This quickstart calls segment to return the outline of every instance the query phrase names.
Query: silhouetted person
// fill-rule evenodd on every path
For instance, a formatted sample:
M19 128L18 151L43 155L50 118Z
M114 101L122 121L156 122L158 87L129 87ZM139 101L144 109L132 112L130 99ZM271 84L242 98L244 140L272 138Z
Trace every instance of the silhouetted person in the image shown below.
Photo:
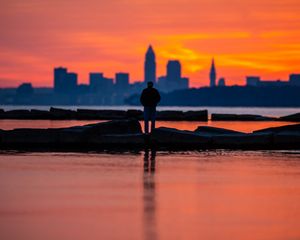
M145 133L149 133L149 119L151 122L151 130L152 132L155 127L156 109L157 104L159 103L161 98L159 93L158 90L153 87L153 82L148 82L147 84L147 88L144 89L141 95L140 100L141 103L144 107L144 119Z

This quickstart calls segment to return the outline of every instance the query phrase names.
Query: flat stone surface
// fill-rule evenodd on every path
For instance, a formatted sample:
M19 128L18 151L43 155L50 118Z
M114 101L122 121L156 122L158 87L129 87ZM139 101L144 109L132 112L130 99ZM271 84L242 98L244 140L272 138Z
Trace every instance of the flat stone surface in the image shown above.
M155 142L157 144L191 144L189 143L198 144L207 144L211 141L211 137L203 135L197 134L191 131L184 131L172 128L169 128L162 127L155 129L151 135L151 141Z
M214 134L218 135L223 134L245 134L245 133L232 130L221 128L206 126L200 126L193 132L198 133Z
M255 133L270 132L275 133L284 131L288 131L299 132L300 130L300 124L291 124L293 125L288 125L277 127L267 128L255 131L253 132Z
M285 116L280 117L279 119L283 121L291 121L300 122L300 113L296 113L294 114L293 114Z

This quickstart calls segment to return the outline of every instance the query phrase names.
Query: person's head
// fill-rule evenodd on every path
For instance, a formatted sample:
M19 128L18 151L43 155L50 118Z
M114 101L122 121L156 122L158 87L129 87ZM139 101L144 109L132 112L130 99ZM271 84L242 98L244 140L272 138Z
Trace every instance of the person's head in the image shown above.
M149 81L148 83L147 81L147 86L148 88L152 88L153 86L153 82Z

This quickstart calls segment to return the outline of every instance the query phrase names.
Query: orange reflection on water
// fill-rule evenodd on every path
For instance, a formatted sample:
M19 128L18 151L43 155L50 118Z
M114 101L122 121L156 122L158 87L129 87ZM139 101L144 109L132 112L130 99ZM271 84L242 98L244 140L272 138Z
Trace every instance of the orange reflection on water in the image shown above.
M294 124L290 122L276 121L210 121L206 122L190 121L157 121L156 127L163 127L176 128L182 130L188 130L193 131L199 126L208 126L224 128L249 133L253 131L265 128L272 127L276 127L280 126ZM61 128L75 126L80 126L94 123L103 122L105 121L93 120L0 120L0 129L7 130L18 128ZM140 121L142 128L144 128L144 124L143 121Z
M189 130L193 131L199 126L207 126L223 128L239 131L248 133L252 132L256 130L272 127L276 127L285 125L294 124L290 122L260 121L214 121L202 122L180 121L169 122L165 121L158 121L156 125L156 127L165 127L176 128L182 130Z

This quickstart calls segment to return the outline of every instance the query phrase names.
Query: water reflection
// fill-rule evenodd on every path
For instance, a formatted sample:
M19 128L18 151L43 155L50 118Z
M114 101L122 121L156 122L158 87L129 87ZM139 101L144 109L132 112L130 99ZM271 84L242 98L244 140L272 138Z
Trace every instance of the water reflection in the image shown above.
M156 200L155 177L155 170L156 152L154 149L148 150L150 149L146 149L144 155L144 164L143 187L143 192L144 214L143 216L144 220L144 229L145 239L149 239L153 240L157 239L156 228Z

